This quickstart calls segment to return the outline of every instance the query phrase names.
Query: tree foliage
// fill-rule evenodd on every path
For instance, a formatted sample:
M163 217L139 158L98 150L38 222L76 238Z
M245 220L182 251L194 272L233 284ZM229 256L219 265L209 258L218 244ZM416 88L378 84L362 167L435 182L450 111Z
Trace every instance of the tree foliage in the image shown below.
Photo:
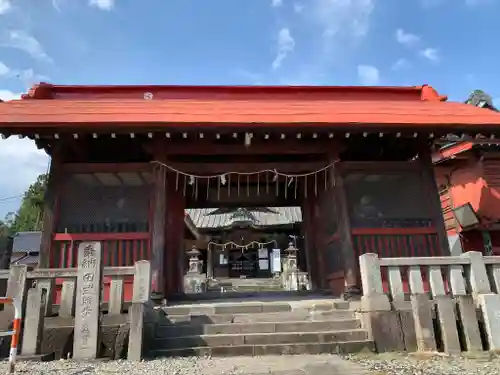
M44 203L44 197L46 189L48 177L47 173L38 176L35 182L31 184L24 194L21 204L17 212L9 214L3 224L3 225L7 227L11 235L22 231L33 231L41 229Z

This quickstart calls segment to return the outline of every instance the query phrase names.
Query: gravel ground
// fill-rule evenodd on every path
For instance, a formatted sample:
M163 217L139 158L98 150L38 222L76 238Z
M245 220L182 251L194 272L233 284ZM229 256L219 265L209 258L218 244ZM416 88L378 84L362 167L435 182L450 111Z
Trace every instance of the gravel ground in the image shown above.
M23 374L36 375L40 374L63 375L88 375L92 374L109 375L113 374L126 375L140 375L144 374L153 375L159 374L178 375L364 375L369 373L356 364L344 360L337 356L331 355L306 355L302 356L280 356L246 357L206 358L174 358L139 362L121 361L107 361L80 363L67 360L39 363L20 362L16 365L16 374ZM5 373L6 363L0 363L0 374Z
M364 354L350 355L343 358L349 361L360 365L365 369L370 370L372 374L383 375L422 375L426 374L439 375L500 375L500 358L496 355L485 353L472 354L453 357L447 356L440 354L436 355L430 354L408 354L385 353L383 354Z
M422 355L384 354L380 355L370 354L360 354L341 357L330 355L274 356L257 357L191 358L160 359L142 362L116 361L77 362L65 360L41 363L18 363L16 373L34 375L42 374L61 375L87 375L94 374L109 375L113 374L126 375L158 374L179 375L336 375L488 375L500 375L500 359L496 357L485 355L462 357L451 357ZM5 373L7 364L3 361L0 365L0 374Z

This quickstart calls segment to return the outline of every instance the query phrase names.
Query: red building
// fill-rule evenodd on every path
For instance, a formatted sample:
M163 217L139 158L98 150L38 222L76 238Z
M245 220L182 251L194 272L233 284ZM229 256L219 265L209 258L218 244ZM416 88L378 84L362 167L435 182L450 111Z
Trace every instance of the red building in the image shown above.
M478 139L458 142L442 148L434 157L436 176L439 185L444 216L451 249L454 254L459 254L466 251L481 251L487 254L500 255L500 143L495 138L483 137Z
M474 138L464 133L459 140L450 141L434 154L433 159L440 192L443 211L451 250L453 254L459 254L465 251L482 251L487 254L500 254L500 187L499 183L500 173L500 153L498 147L500 143L494 135L479 134ZM490 96L481 90L474 90L464 103L498 113Z
M103 241L105 265L129 265L140 259L152 260L154 289L167 295L182 293L185 268L185 209L211 207L302 207L304 242L301 250L314 289L328 289L334 294L359 292L358 254L376 252L383 256L441 255L450 253L432 166L431 149L434 139L449 133L493 134L500 124L500 116L490 111L459 103L449 103L431 87L191 87L183 86L61 86L42 83L34 87L20 100L0 104L0 132L5 136L17 135L31 138L52 157L40 255L40 267L70 267L75 265L76 246L81 240Z

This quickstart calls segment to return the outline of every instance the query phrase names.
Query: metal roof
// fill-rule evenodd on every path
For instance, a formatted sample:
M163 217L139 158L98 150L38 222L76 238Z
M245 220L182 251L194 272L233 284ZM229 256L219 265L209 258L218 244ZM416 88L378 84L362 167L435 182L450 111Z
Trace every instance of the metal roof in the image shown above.
M248 209L251 214L255 218L254 225L258 227L269 226L284 225L298 223L302 222L302 215L300 207L272 207L268 209L272 212L264 212L256 210ZM196 227L200 229L211 229L229 227L235 222L235 217L233 213L215 214L210 214L216 210L215 208L203 208L199 209L187 209L186 212L191 218Z
M13 241L13 253L20 252L40 252L40 247L42 235L42 231L34 231L32 232L19 232L14 236Z

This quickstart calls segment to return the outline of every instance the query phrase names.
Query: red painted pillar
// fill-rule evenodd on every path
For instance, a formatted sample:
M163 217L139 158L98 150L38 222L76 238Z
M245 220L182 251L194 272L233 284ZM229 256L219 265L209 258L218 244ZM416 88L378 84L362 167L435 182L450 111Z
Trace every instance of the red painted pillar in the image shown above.
M166 171L163 167L156 166L153 173L154 177L153 193L152 200L153 200L152 215L151 246L151 253L152 283L152 291L163 294L165 294L164 268L165 246L165 215L167 195L166 192Z
M185 204L185 198L180 188L178 190L175 183L176 176L169 174L167 184L166 224L165 231L166 250L165 263L165 276L167 295L183 292L184 260L184 236L185 230L184 226Z

